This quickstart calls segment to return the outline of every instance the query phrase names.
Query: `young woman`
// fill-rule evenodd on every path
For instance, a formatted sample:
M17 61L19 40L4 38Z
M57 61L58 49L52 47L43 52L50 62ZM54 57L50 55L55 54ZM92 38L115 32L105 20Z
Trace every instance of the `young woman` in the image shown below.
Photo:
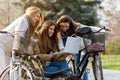
M71 17L66 15L64 15L60 17L56 22L57 30L57 34L60 41L60 45L59 43L60 47L59 46L60 50L63 50L66 43L67 37L70 36L74 33L75 33L76 28L80 26L80 24L78 23L74 23Z
M93 30L91 31L96 31L100 29L100 28L92 26L87 26L74 21L71 17L67 15L64 15L60 17L56 22L57 29L58 37L60 40L59 39L60 43L60 46L61 44L60 49L63 50L66 43L67 37L70 36L75 33L76 29L82 27L89 27Z
M70 16L66 15L64 15L60 17L56 22L57 29L59 40L59 44L60 46L59 47L61 51L63 51L66 44L67 37L73 35L71 34L75 33L75 30L80 27L85 27L83 26L87 27L86 26L81 24L74 21L73 20ZM77 60L75 57L76 61L76 64L78 64L80 59L80 54L81 54L80 52L77 56ZM84 80L88 80L88 76L87 73L85 73L84 78ZM94 29L94 27L91 28L94 30L98 29L99 28Z
M26 13L14 21L4 29L1 31L6 31L10 33L10 34L5 34L0 34L0 64L1 62L0 69L0 74L1 72L9 63L9 59L11 55L12 49L17 52L27 52L27 48L29 44L30 40L30 38L34 32L37 27L41 24L43 17L41 11L38 7L33 6L29 7L28 7L25 12ZM12 35L14 36L10 35L11 34L14 34ZM12 46L13 44L13 48ZM23 46L20 46L21 45Z
M64 15L60 17L56 22L57 30L59 41L59 46L60 44L59 48L62 52L63 51L66 44L67 37L70 36L75 33L76 29L82 27L89 27L93 30L91 31L98 31L100 28L92 26L87 26L74 21L71 17L67 15ZM76 64L80 63L79 62L81 53L78 53L77 56L76 60ZM87 73L85 73L84 78L84 80L88 80L88 76ZM108 30L110 29L105 29Z
M39 53L37 53L43 62L45 62L45 71L48 72L53 72L58 71L65 68L68 68L68 65L65 59L66 57L67 56L59 57L58 55L63 53L64 52L59 52L60 51L58 47L58 40L56 32L56 27L54 22L49 20L47 21L45 21L38 33L39 41L38 45L39 49ZM69 71L65 74L68 76L70 76L70 72ZM45 73L45 76L52 76L50 75L46 75ZM58 51L58 54L57 53Z

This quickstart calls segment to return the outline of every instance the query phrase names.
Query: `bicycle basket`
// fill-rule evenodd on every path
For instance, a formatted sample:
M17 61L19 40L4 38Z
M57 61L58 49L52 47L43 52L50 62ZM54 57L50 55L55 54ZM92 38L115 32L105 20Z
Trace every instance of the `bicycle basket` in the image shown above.
M105 44L105 32L98 32L100 33L95 33L95 37L97 43L98 42Z
M100 43L94 43L86 49L88 50L88 52L90 53L93 52L91 53L96 52L100 52L104 51L104 44Z
M104 45L103 48L104 46L104 50L101 51L105 51L105 32L98 32L100 33L95 33L94 37L95 41L95 43L100 43Z

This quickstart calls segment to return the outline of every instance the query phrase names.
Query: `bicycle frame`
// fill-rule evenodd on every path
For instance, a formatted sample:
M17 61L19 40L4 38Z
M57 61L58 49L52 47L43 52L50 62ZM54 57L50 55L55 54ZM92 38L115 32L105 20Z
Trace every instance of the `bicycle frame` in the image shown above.
M77 72L78 76L78 78L81 78L86 68L88 63L88 59L90 56L88 52L86 52L80 62L79 63L76 68L76 71L79 71L80 68L80 72ZM83 40L85 44L85 38L83 36ZM87 51L87 49L85 46L85 50ZM86 46L86 44L84 45Z
M88 63L90 58L92 58L94 60L96 56L98 56L100 61L100 58L99 52L94 53L96 54L92 53L89 53L87 50L87 45L85 41L85 38L87 38L83 36L85 35L83 34L85 34L86 37L86 34L86 32L84 33L84 31L82 34L83 42L85 46L84 50L86 51L84 54L83 58L81 60L76 67L75 73L76 71L76 77L79 79L81 79L82 75L83 75ZM93 43L97 43L96 42L94 35L95 36L94 34L99 32L103 29L105 29L105 27L104 27L102 28L96 32L94 32L90 33L92 34L88 33L87 34L91 34L89 35L92 37L88 37L91 39L93 45ZM95 79L95 80L99 80L97 78L96 71L97 70L93 70L94 75ZM103 72L101 70L101 76L102 74L101 78L102 77L100 80L103 80ZM92 64L94 64L93 61ZM95 66L92 67L95 68ZM89 29L88 28L88 30L89 30ZM101 63L102 62L100 62L100 63ZM102 70L102 67L101 68Z
M12 56L10 62L10 80L17 80L15 79L21 80L21 74L23 74L19 71L21 71L21 67L19 66L24 62L22 60L14 58L17 57L15 55L15 51L12 51ZM14 72L15 70L15 74ZM17 75L17 76L16 77L16 75Z

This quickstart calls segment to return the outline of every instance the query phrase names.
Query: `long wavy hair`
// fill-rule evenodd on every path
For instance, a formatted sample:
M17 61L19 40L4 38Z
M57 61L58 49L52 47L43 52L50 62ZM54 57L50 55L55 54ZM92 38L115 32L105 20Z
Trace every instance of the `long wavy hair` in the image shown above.
M78 26L74 20L73 22L73 20L70 16L66 15L61 16L56 22L57 30L57 32L59 32L61 31L61 28L60 23L64 23L68 22L70 25L70 26L67 32L68 32L69 36L73 34Z
M35 16L37 12L38 14L39 12L40 16L38 23L37 21L36 23L33 27L32 31L33 30L32 32L35 32L36 28L40 26L42 22L43 18L42 12L41 12L40 8L39 8L35 6L31 6L26 9L25 14L30 18Z
M58 46L58 40L56 32L56 27L54 33L52 36L53 37L49 37L48 31L50 27L51 26L56 24L52 21L50 20L47 21L45 21L42 26L38 33L39 39L39 46L40 54L47 54L48 52L48 50L52 50L52 52L56 52L59 51ZM54 42L54 46L51 42L51 38Z

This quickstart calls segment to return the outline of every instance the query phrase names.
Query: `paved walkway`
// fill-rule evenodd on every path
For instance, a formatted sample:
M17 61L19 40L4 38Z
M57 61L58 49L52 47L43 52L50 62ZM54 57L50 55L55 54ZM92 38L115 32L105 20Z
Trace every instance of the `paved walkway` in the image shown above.
M104 76L104 80L120 80L120 71L110 70L104 69L103 72ZM92 69L90 69L90 73L88 73L89 79L90 80L94 80L93 75L92 77L93 73L92 75Z

